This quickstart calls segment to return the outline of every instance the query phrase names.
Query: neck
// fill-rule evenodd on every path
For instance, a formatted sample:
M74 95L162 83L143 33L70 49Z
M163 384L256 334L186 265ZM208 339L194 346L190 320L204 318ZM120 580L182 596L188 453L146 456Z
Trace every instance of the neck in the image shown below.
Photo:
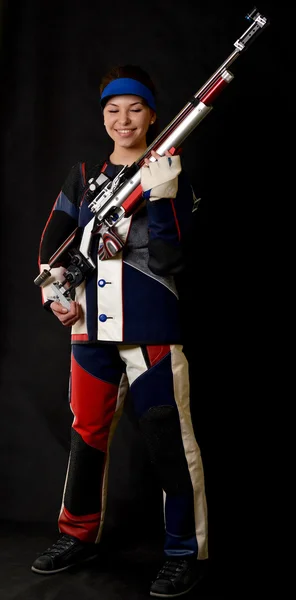
M112 163L116 165L125 165L129 166L138 161L147 148L146 145L140 148L127 148L115 147L109 158Z

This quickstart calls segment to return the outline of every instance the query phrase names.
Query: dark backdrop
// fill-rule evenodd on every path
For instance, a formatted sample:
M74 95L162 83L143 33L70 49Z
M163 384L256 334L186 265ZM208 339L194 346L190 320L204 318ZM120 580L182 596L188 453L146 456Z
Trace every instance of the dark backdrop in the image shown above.
M69 168L78 160L99 159L108 149L99 106L99 80L112 64L134 62L149 70L158 88L160 124L164 128L232 51L234 41L248 28L245 16L252 7L249 2L221 3L158 0L154 3L81 0L41 2L30 0L21 3L5 2L2 6L2 103L1 268L1 359L0 514L3 521L55 523L59 509L68 455L71 418L67 397L69 358L69 333L41 308L40 291L32 283L38 273L37 262L39 239L50 210ZM216 102L214 109L183 144L183 157L197 195L202 197L196 228L196 243L193 267L185 285L184 308L187 318L186 345L192 372L192 411L197 435L204 458L212 544L220 549L232 520L238 528L244 527L253 501L251 492L261 480L265 455L257 452L263 419L260 404L264 391L261 360L265 341L265 288L269 286L270 235L269 214L276 208L276 168L273 151L275 98L274 73L280 68L279 39L275 37L275 11L270 2L260 2L259 10L271 18L271 24L230 69L236 77ZM112 451L107 528L120 527L136 534L145 515L150 533L157 530L161 523L160 496L129 403L115 436Z

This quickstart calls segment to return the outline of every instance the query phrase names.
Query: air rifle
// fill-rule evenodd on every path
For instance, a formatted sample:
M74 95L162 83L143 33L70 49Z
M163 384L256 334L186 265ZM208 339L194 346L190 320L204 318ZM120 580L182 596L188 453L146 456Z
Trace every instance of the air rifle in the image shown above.
M131 216L143 200L141 182L141 168L144 164L146 158L153 162L152 149L162 156L167 151L175 155L183 142L212 109L212 104L234 77L228 68L250 45L270 22L255 7L246 15L249 25L245 32L234 42L234 49L221 65L187 103L184 107L158 136L146 150L137 162L130 166L124 166L112 182L102 173L95 179L89 180L89 192L94 196L89 204L89 208L94 215L81 232L77 227L51 257L48 264L49 269L44 269L33 282L38 286L42 286L51 276L50 268L62 265L62 257L67 256L69 264L63 275L65 280L54 282L51 286L54 291L54 297L68 308L71 298L71 292L76 287L92 273L96 267L91 257L90 252L93 236L98 233L101 237L103 250L100 256L102 260L112 257L122 248L123 244L113 228L121 219ZM78 248L73 247L79 238Z

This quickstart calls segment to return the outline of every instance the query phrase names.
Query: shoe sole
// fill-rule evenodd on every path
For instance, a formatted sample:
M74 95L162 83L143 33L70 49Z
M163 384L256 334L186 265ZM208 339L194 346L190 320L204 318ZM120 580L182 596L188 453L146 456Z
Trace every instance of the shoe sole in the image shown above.
M182 596L188 593L200 582L202 578L194 582L192 586L185 591L179 593L173 594L165 594L153 592L150 591L150 596L162 598L174 598Z
M49 575L58 573L69 569L73 567L76 567L81 564L92 560L96 558L97 558L98 554L93 555L95 556L90 556L78 562L80 563L73 563L64 567L58 569L47 571L49 570L43 570L35 568L37 567L32 566L31 569L33 572L44 575Z

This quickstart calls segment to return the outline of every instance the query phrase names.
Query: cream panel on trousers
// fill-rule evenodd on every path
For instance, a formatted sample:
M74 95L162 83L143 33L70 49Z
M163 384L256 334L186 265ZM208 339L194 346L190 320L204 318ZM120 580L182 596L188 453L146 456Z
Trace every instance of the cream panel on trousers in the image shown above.
M143 356L142 349L138 346L118 346L119 353L121 358L126 365L126 373L130 387L134 381L147 370L147 366Z
M180 419L181 433L186 457L194 492L194 503L196 530L196 536L198 544L198 559L204 559L208 558L208 542L207 533L208 529L207 518L207 505L205 493L205 487L203 467L199 446L196 441L191 418L188 369L188 363L180 345L171 345L171 353L172 367L174 379L174 393Z

